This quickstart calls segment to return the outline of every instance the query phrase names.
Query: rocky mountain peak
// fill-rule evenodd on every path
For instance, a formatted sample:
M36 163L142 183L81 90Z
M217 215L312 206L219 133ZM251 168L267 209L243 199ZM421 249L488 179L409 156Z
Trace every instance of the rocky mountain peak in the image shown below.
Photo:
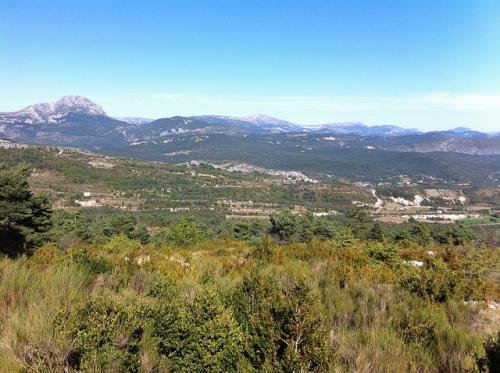
M80 96L64 96L55 102L47 103L40 103L29 106L16 112L4 113L0 113L0 121L6 123L42 124L56 124L62 122L69 115L74 114L97 115L107 115L102 107L87 98Z
M285 124L293 124L287 121L264 114L260 113L258 114L249 116L241 117L238 119L250 122L256 124L274 124L278 125Z
M102 107L98 105L92 101L84 97L80 96L74 96L68 95L63 97L54 103L54 107L55 111L68 111L80 112L91 115L106 115Z

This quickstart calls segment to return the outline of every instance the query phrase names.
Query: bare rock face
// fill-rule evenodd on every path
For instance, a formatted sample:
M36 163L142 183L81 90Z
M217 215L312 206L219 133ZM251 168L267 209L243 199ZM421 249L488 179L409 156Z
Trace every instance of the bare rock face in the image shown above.
M34 104L16 112L4 113L0 113L0 122L4 123L21 124L57 124L63 122L68 115L79 114L101 116L105 116L106 114L101 106L84 97L78 96L65 96L55 102Z

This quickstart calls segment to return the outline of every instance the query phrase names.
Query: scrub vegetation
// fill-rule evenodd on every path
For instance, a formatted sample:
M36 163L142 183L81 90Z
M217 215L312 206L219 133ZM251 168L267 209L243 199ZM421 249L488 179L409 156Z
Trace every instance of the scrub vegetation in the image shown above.
M499 286L500 258L498 248L486 245L465 226L417 223L395 226L372 221L364 209L352 208L339 220L297 215L286 209L272 213L268 221L225 222L194 216L168 219L153 227L148 221L152 216L122 212L95 215L69 211L52 213L46 198L29 191L27 168L0 170L2 253L0 261L0 365L5 372L39 371L68 372L267 371L300 372L357 371L362 372L498 372L499 352Z

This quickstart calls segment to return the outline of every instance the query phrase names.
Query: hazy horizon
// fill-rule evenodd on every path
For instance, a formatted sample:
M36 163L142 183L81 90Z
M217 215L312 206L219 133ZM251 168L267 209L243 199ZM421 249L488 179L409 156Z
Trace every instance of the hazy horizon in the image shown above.
M423 130L442 130L462 126L487 132L500 129L500 3L491 1L424 1L404 3L389 1L318 1L303 3L293 1L251 2L214 1L203 3L191 1L132 3L88 1L49 1L43 2L5 0L0 5L0 111L15 111L34 103L54 101L61 96L71 94L87 97L102 106L108 114L116 117L133 116L156 118L178 115L210 115L246 116L262 113L304 125L338 122L357 121L372 125L388 124Z

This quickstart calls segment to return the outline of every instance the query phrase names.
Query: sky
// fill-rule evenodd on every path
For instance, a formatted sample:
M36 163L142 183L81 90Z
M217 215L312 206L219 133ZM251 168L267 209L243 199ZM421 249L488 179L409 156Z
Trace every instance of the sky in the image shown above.
M73 0L1 0L0 5L0 111L13 111L34 103L53 101L64 95L73 94L85 96L99 104L112 116L139 116L154 118L182 115L214 114L239 116L263 113L306 125L352 121L361 121L368 124L391 124L428 130L434 130L465 126L484 131L500 131L500 1L466 0L290 1L278 0L149 1Z

